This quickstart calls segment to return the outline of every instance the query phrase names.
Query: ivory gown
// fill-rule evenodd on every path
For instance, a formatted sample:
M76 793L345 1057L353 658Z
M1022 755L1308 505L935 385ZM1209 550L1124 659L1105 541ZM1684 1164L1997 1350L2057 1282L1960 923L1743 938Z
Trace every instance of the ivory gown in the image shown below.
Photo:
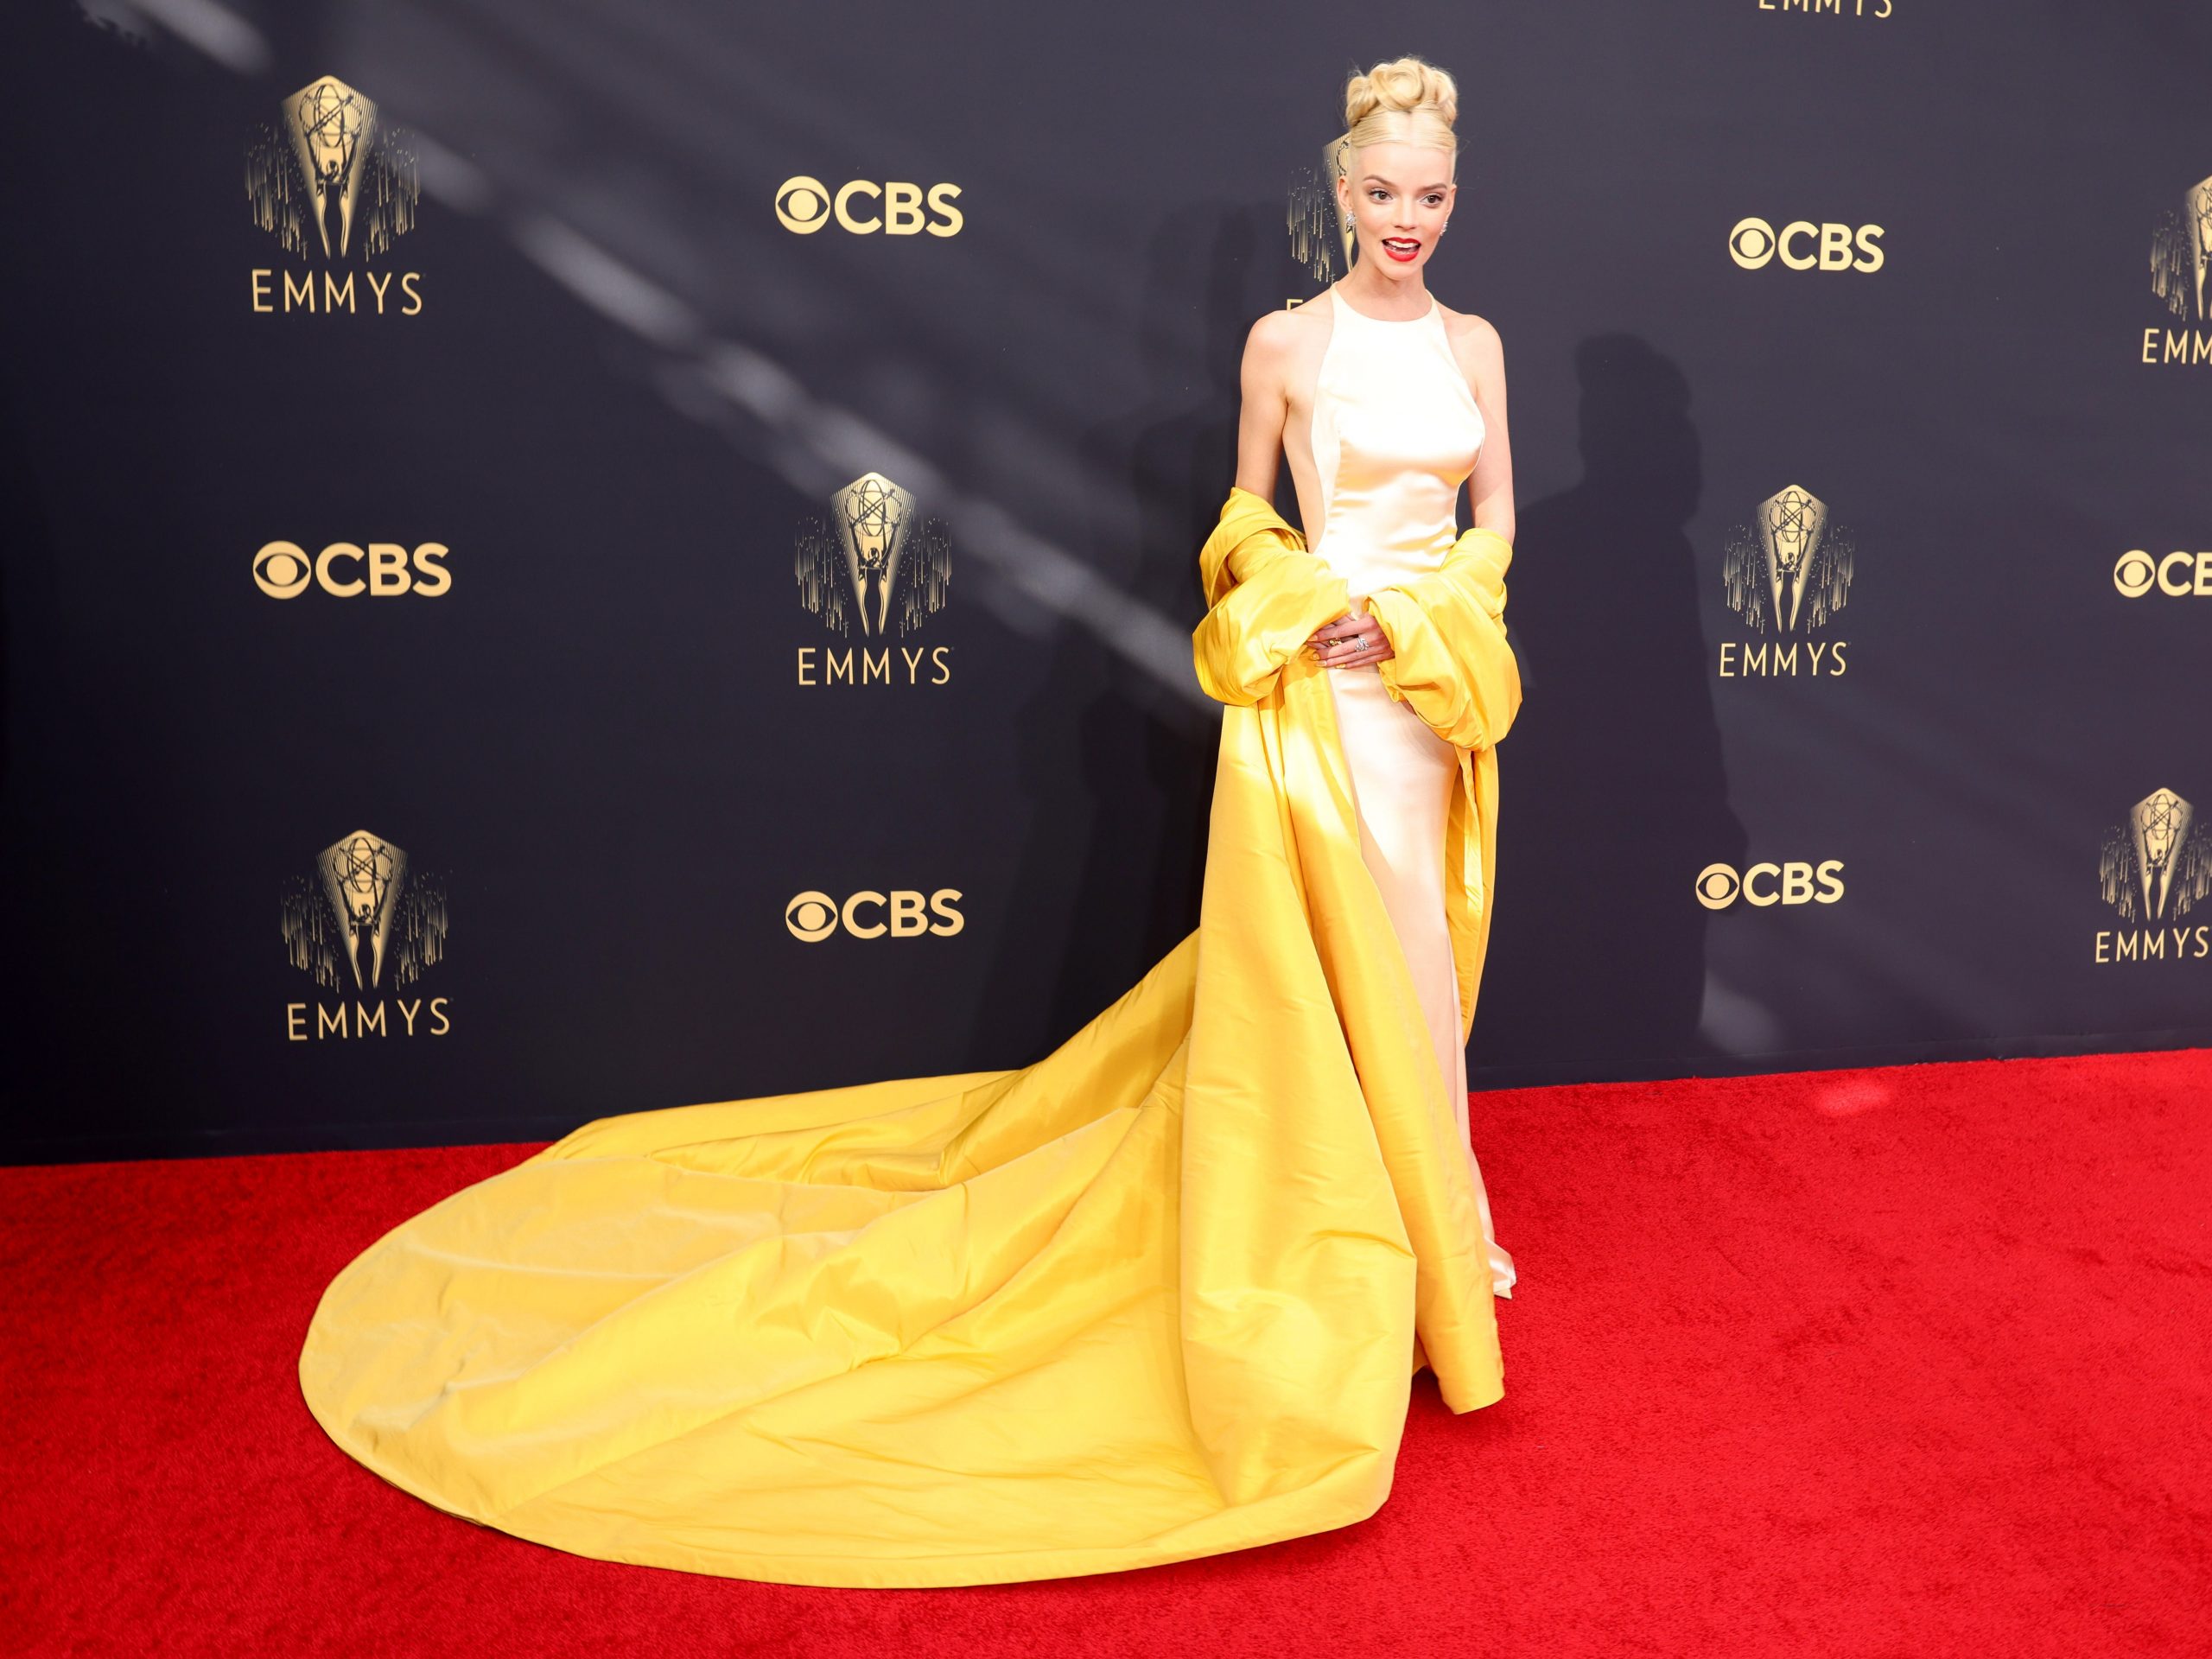
M1312 396L1306 445L1319 481L1318 503L1300 489L1301 519L1312 530L1308 549L1344 579L1354 595L1436 570L1457 539L1456 502L1485 441L1485 425L1434 302L1419 320L1384 321L1357 312L1333 286L1326 296L1332 325ZM1363 859L1375 878L1408 959L1443 1074L1449 1080L1462 1142L1469 1142L1465 1059L1459 993L1445 912L1446 826L1452 797L1459 782L1459 750L1430 728L1407 702L1391 697L1378 664L1328 671L1341 739L1352 778ZM1499 1245L1471 1143L1468 1156L1497 1293L1510 1296L1516 1268Z
M1475 435L1434 352L1433 324L1351 326L1328 359L1332 555L1367 579L1405 569L1367 599L1397 653L1372 678L1306 660L1304 640L1349 607L1351 588L1264 500L1232 487L1198 559L1209 610L1192 635L1196 677L1224 709L1198 927L1052 1054L1021 1068L907 1078L607 1116L391 1228L334 1277L312 1315L298 1364L306 1405L340 1448L396 1486L461 1517L582 1555L768 1581L868 1587L1000 1582L1106 1572L1242 1548L1357 1522L1388 1497L1414 1371L1427 1365L1449 1409L1465 1414L1503 1396L1493 1289L1503 1287L1467 1144L1459 1053L1487 946L1495 864L1496 752L1521 696L1502 621L1510 545L1481 530L1449 541L1451 480L1465 475ZM735 1009L729 1064L741 1076L747 1039L773 1040L773 1014Z

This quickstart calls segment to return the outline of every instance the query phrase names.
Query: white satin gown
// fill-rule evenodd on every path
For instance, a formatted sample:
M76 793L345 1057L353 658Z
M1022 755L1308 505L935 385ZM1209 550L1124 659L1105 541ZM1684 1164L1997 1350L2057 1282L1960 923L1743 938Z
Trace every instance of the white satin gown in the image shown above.
M1452 349L1440 308L1412 321L1378 320L1356 311L1333 286L1324 302L1332 321L1311 403L1310 443L1320 499L1310 500L1298 480L1309 548L1360 594L1436 569L1457 538L1456 501L1484 442L1485 423ZM1482 1176L1471 1147L1459 995L1446 924L1445 846L1449 805L1459 784L1459 752L1383 686L1379 664L1327 671L1357 804L1363 849L1404 950L1466 1147L1496 1294L1510 1297L1515 1264L1497 1242Z

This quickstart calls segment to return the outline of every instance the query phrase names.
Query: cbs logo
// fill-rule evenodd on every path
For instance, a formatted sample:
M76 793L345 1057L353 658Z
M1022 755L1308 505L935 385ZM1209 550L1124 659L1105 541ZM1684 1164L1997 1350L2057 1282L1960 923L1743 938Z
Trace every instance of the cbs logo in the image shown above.
M941 238L958 234L965 219L952 200L961 194L958 186L943 182L925 189L910 182L852 181L834 190L811 176L798 175L785 181L777 188L774 208L784 228L798 234L812 234L833 221L854 234L909 235L922 232ZM928 219L924 213L924 203L941 218Z
M1728 251L1733 262L1745 270L1759 270L1777 258L1789 269L1835 270L1849 269L1869 272L1880 270L1885 261L1885 251L1878 245L1885 228L1872 224L1854 227L1837 223L1788 222L1777 232L1768 221L1755 216L1740 219L1728 233Z
M1844 895L1841 860L1827 860L1816 865L1805 861L1753 863L1739 874L1732 866L1719 862L1710 864L1699 873L1694 887L1699 904L1716 912L1731 906L1739 896L1747 903L1757 907L1809 903L1834 904Z
M442 563L450 550L442 543L423 543L412 550L393 543L333 543L311 557L297 544L277 540L263 546L253 557L253 581L264 594L280 600L298 596L313 582L334 597L347 598L366 592L373 596L391 596L412 592L425 596L438 596L449 591L452 577Z
M2145 550L2133 550L2123 554L2113 568L2113 581L2120 594L2132 599L2146 595L2154 588L2171 596L2212 596L2212 551L2173 551L2156 559Z
M818 890L800 893L786 904L785 924L793 937L807 943L819 942L840 929L858 938L908 938L927 933L947 937L962 932L965 923L955 903L963 896L960 890L944 887L925 896L914 890L857 891L842 903Z

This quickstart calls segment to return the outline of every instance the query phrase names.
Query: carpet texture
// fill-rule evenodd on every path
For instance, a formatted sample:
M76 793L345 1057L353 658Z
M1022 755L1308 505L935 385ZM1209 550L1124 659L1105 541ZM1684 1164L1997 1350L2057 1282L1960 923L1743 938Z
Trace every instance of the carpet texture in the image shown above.
M535 1148L510 1146L0 1169L0 1440L13 1486L0 1512L0 1652L45 1655L935 1655L1510 1656L2179 1656L2212 1650L2212 1051L1492 1092L1474 1097L1475 1141L1519 1285L1500 1309L1508 1392L1500 1404L1455 1419L1420 1377L1391 1499L1358 1527L1251 1551L1100 1578L944 1591L825 1591L764 1586L575 1559L447 1517L378 1480L327 1442L299 1400L294 1367L307 1319L329 1277L385 1228Z

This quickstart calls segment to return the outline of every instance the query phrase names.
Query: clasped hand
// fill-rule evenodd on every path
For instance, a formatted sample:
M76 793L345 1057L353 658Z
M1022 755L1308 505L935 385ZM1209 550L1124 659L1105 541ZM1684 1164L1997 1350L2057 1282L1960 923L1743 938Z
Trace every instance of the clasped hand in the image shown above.
M1304 654L1328 667L1366 667L1392 658L1395 653L1376 620L1364 609L1356 609L1314 631L1302 649ZM1354 597L1355 607L1363 603L1363 595Z

